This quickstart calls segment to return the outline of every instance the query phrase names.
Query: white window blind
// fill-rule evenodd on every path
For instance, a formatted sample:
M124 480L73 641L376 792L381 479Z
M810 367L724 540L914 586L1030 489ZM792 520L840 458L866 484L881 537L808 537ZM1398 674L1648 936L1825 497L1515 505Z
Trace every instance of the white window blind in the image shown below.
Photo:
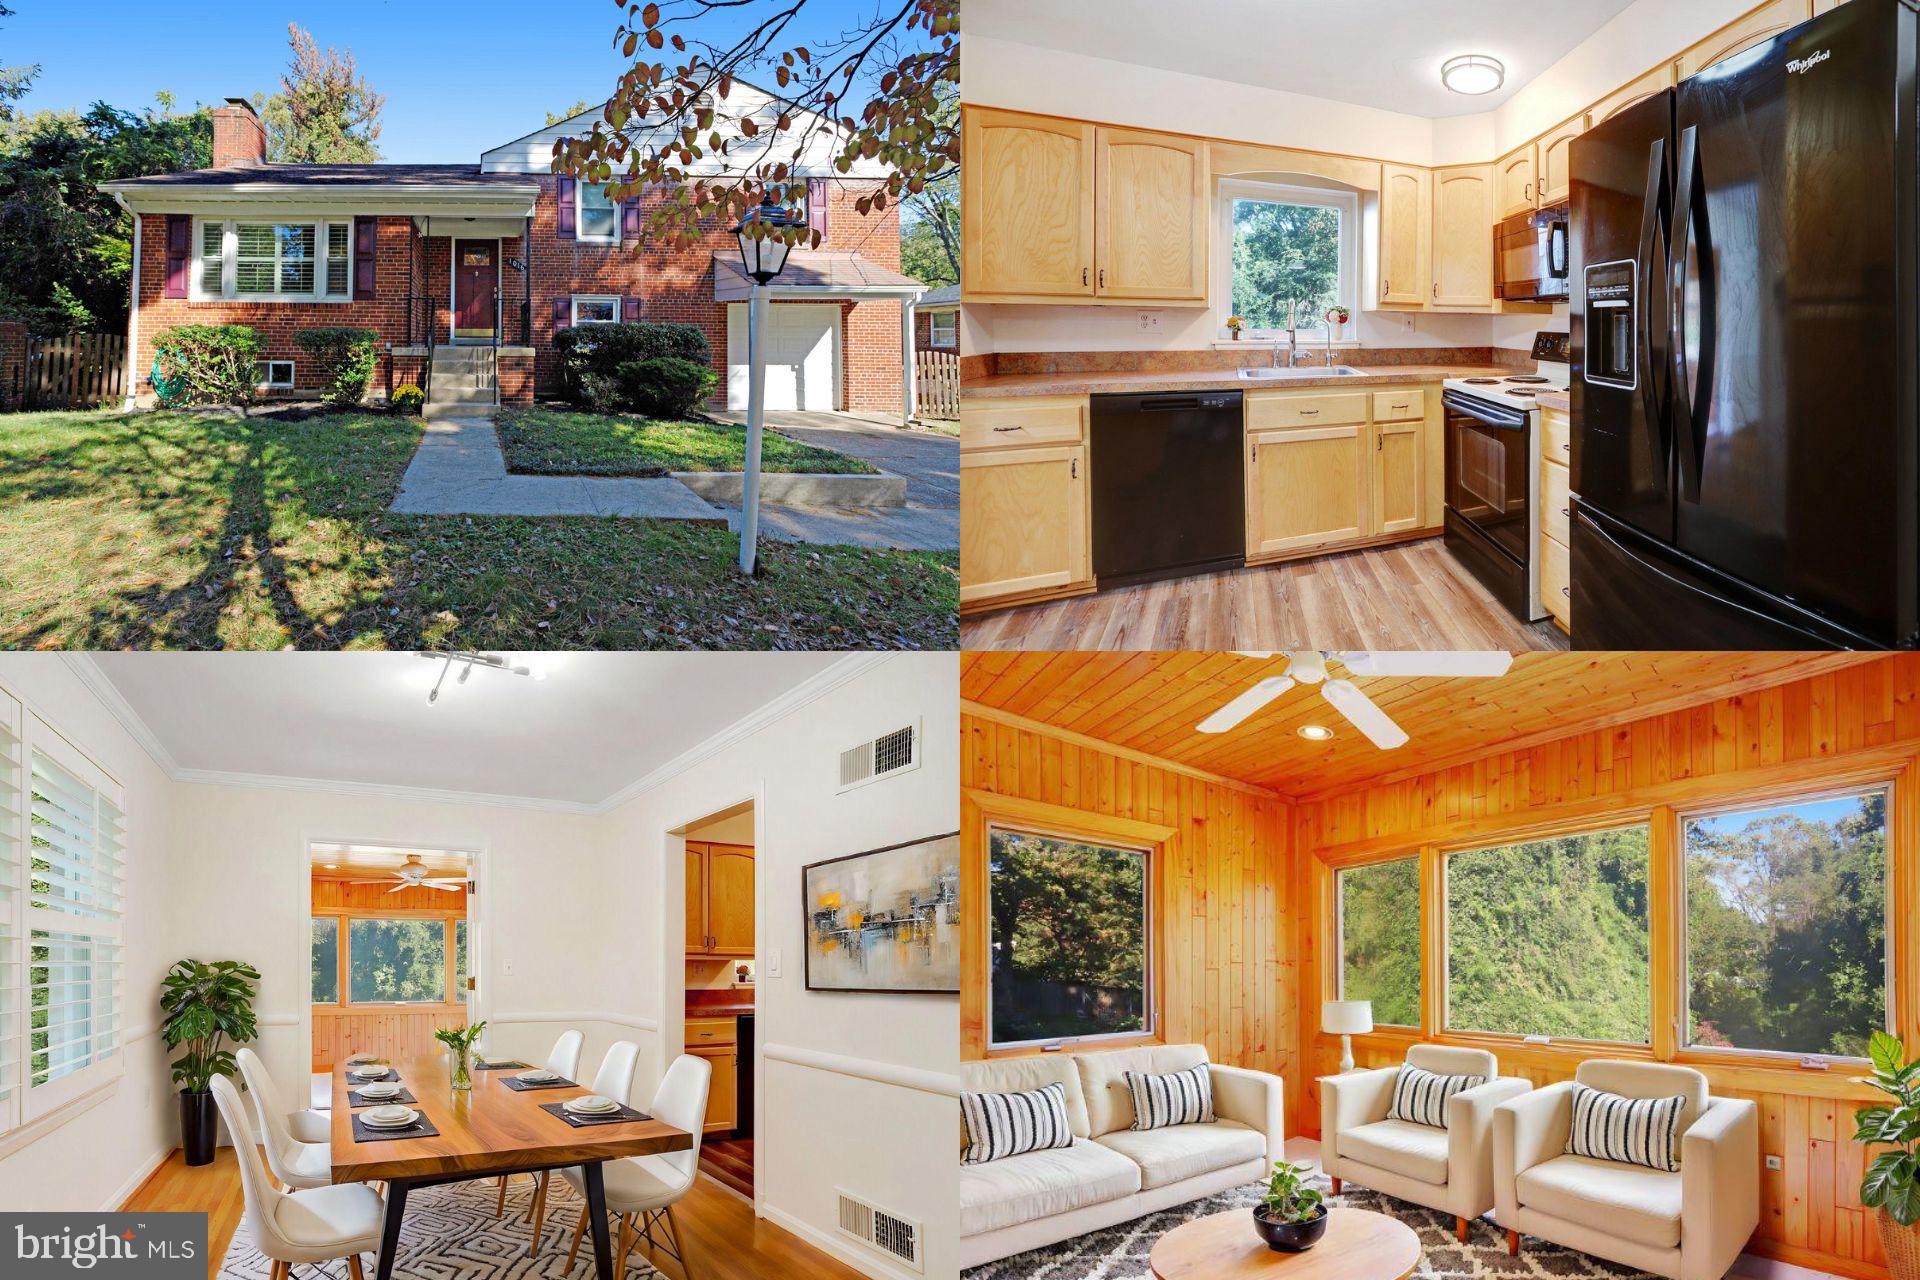
M19 1114L21 1042L21 1011L23 1003L21 918L24 910L21 841L23 810L23 749L20 704L0 692L0 1130L13 1127Z

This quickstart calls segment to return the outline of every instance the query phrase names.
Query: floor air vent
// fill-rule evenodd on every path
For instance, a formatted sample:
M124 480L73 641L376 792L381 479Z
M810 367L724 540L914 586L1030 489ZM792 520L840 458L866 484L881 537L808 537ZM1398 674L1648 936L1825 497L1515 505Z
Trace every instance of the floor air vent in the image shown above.
M918 1270L923 1270L920 1254L920 1225L898 1218L840 1190L839 1195L839 1226L842 1231Z
M842 752L840 758L840 791L917 767L919 760L919 727L917 723L893 731Z

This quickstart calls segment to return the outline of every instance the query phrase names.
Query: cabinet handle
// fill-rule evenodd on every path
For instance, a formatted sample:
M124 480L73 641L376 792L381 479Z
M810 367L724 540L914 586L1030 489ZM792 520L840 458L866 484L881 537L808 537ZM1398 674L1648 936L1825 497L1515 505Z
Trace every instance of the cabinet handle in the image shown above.
M1251 461L1257 464L1258 452L1258 445L1256 443L1251 446Z
M1083 280L1082 278L1083 287L1089 284L1090 269L1083 267Z
M1006 433L1018 431L1024 429L1016 424L1015 426L1006 426L996 427L992 429L995 433Z
M1317 416L1321 410L1315 409L1302 409L1298 411L1301 416Z
M1570 453L1570 442L1563 442L1562 448L1564 452Z
M1570 508L1562 508L1561 511L1562 516L1570 519Z
M1532 203L1534 199L1533 184L1529 182L1525 184L1525 198L1528 203Z
M1104 269L1101 269L1098 274L1098 288L1105 289L1105 273Z
M1438 294L1438 282L1436 281L1433 285L1433 298L1437 300Z
M1070 460L1070 478L1077 479L1078 465L1077 458Z
M1384 432L1376 432L1376 452L1383 452Z
M1564 597L1565 596L1570 597L1570 588L1564 586L1560 589Z

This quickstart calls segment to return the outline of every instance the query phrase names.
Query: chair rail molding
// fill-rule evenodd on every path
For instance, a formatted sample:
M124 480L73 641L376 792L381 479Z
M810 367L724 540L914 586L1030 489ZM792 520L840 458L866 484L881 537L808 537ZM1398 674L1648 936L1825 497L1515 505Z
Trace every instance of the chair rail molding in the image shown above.
M960 1078L957 1073L947 1073L778 1043L769 1043L762 1046L762 1056L766 1059L957 1099L961 1091Z
M531 1011L495 1013L487 1021L497 1023L563 1023L596 1022L621 1026L656 1034L661 1030L658 1020L638 1015L603 1012Z

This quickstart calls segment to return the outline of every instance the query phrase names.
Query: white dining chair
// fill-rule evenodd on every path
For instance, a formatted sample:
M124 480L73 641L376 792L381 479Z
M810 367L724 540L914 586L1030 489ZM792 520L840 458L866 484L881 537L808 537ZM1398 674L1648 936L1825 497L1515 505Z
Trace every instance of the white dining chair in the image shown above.
M568 1029L559 1036L545 1063L547 1069L568 1080L576 1080L584 1038L583 1033L576 1029ZM496 1208L496 1217L504 1212L504 1205L509 1180L512 1174L499 1178ZM534 1204L530 1201L528 1208L528 1216L533 1216Z
M270 1091L276 1104L282 1108L290 1132L296 1141L313 1143L329 1143L331 1136L331 1119L328 1110L311 1107L285 1110L284 1096L265 1068L264 1063L252 1049L242 1046L235 1053L244 1073L250 1061L268 1079ZM264 1126L264 1117L260 1109L260 1096L249 1082L247 1091L255 1097L255 1115Z
M629 1103L640 1047L630 1041L619 1041L610 1046L597 1071L590 1091L610 1098L624 1106ZM528 1249L528 1257L535 1256L541 1239L548 1194L550 1169L535 1174L536 1182L533 1204L533 1230Z
M262 1163L248 1110L232 1080L218 1075L210 1082L215 1101L234 1141L243 1187L243 1219L256 1247L272 1262L271 1280L288 1280L292 1265L346 1258L351 1280L364 1280L359 1254L378 1253L385 1206L381 1195L365 1184L349 1183L288 1191L274 1188Z
M331 1147L329 1118L322 1116L317 1138L300 1138L294 1131L292 1117L263 1062L248 1048L238 1049L236 1059L253 1102L253 1110L265 1139L268 1166L283 1185L293 1189L327 1187L331 1181ZM313 1132L313 1128L302 1121L302 1132Z
M707 1059L684 1054L673 1061L648 1109L654 1118L692 1133L692 1145L688 1150L607 1161L602 1167L606 1206L618 1219L621 1228L615 1274L624 1274L628 1254L635 1242L644 1239L651 1250L663 1251L676 1260L686 1280L693 1280L682 1237L673 1218L672 1206L687 1195L696 1177L712 1069ZM583 1205L566 1265L570 1272L588 1223L588 1209ZM578 1166L562 1169L562 1176L584 1197L584 1173ZM672 1245L654 1236L654 1227L663 1225Z

